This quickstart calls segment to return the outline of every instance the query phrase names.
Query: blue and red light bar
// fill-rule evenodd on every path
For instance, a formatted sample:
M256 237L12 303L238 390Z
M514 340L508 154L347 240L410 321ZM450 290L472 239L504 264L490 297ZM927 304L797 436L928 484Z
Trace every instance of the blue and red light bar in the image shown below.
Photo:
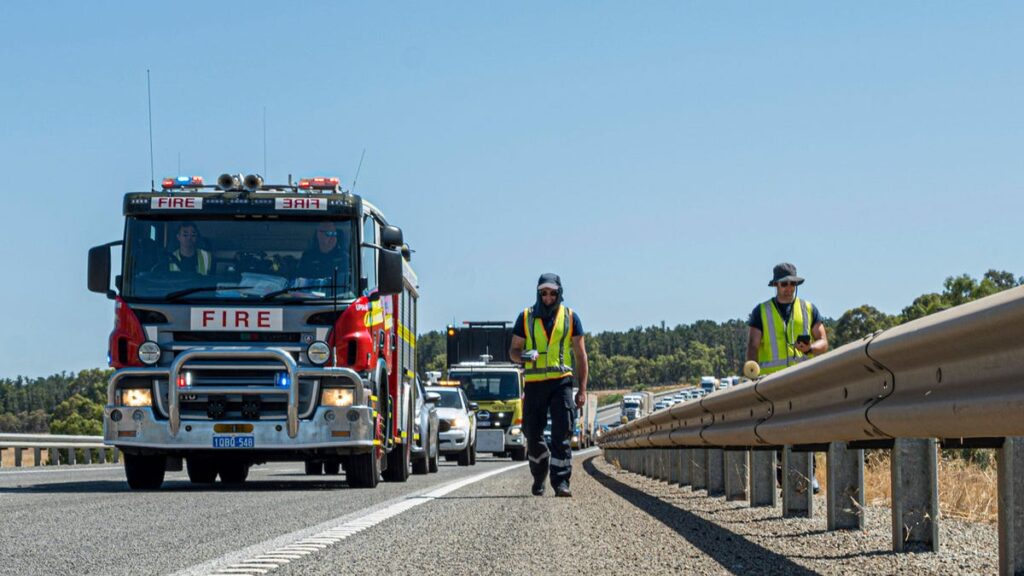
M203 186L203 178L200 176L179 176L175 178L166 178L162 180L162 188L166 190L169 189L194 188L201 187Z
M332 189L330 190L337 189L340 185L340 179L336 177L317 177L313 178L304 178L299 180L299 189L315 189L319 190Z

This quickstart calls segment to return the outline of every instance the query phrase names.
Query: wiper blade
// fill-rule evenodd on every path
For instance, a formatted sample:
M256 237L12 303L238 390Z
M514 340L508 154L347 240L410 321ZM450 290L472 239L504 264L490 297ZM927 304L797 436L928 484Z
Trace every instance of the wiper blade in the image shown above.
M177 300L183 297L194 293L211 291L230 290L252 289L252 286L238 286L232 287L210 286L205 287L195 287L172 292L164 296L164 299L171 301Z
M311 292L316 289L325 289L329 287L325 286L321 287L313 286L305 286L301 287L290 287L265 293L261 298L261 300L270 300L287 293L302 291L309 291Z

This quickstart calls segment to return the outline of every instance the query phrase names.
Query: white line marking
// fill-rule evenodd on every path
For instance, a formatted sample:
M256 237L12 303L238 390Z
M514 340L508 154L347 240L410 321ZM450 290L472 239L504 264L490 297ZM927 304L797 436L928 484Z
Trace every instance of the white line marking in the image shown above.
M38 469L26 470L13 470L3 469L0 473L0 480L7 476L34 474L53 473L77 473L122 470L123 466L119 464L114 465L82 465L78 466L42 467Z
M335 544L359 532L420 505L431 501L464 487L502 473L524 467L528 463L521 463L506 466L460 480L454 481L435 489L396 498L377 506L352 513L320 524L314 527L290 533L179 571L173 576L194 576L221 573L239 574L255 572L266 573L265 568L244 568L256 565L256 558L286 554L291 555L314 552Z

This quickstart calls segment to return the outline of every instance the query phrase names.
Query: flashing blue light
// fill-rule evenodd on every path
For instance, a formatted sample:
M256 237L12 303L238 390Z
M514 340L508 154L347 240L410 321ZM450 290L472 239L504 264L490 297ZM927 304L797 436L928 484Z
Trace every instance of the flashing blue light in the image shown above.
M290 383L287 373L282 373L278 375L277 384L280 388L288 388Z
M199 187L203 186L203 178L199 176L179 176L175 178L165 178L162 182L162 189L173 189L195 187Z

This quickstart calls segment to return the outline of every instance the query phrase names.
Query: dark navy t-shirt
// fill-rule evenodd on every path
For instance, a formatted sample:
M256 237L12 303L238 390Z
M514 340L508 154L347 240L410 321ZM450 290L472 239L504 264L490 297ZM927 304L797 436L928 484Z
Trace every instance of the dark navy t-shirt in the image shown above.
M517 316L513 328L513 335L526 339L525 328L523 322L523 314L521 311ZM581 336L584 334L581 321L579 316L573 309L572 314L572 332L573 336ZM551 318L543 320L543 325L547 333L550 334L554 326L554 314Z
M760 304L752 310L747 323L748 326L764 331L762 323L760 308ZM787 324L792 316L793 303L786 304L782 304L773 298L776 306L779 310L781 316ZM812 303L812 320L811 327L820 322L821 318L818 308Z

